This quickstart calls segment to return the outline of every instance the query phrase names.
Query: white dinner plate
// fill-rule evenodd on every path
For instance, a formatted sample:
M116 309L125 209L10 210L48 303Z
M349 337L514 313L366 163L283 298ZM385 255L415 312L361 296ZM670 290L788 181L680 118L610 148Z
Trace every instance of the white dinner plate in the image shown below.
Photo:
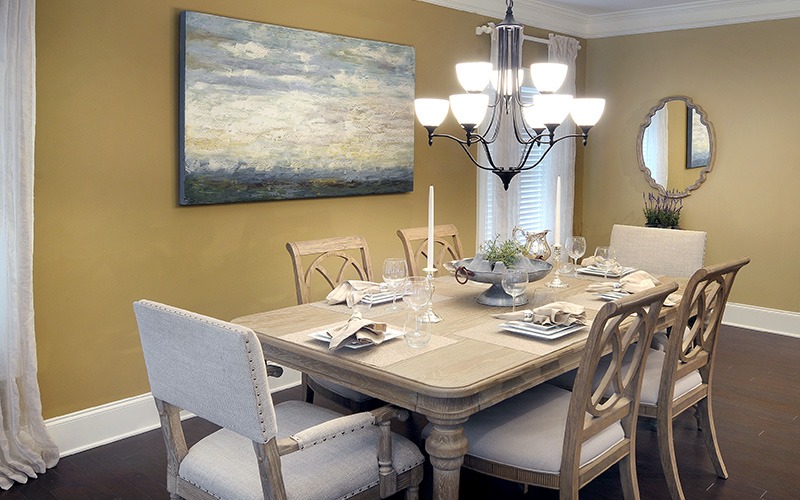
M331 339L325 330L319 331L308 334L311 338L325 342L329 344ZM384 335L384 342L386 342L397 337L404 335L404 332L396 329L388 328ZM360 343L356 341L352 341L342 346L351 349L358 349L370 346L377 344L365 343Z
M585 327L585 325L575 324L565 326L561 325L538 325L530 323L515 321L511 321L498 325L501 329L507 331L546 340L556 339L577 331Z
M610 292L597 293L596 295L600 298L604 300L614 300L628 296L630 294L626 292L608 291Z
M577 269L578 273L595 276L605 277L606 276L604 271L594 266L589 266L587 267L582 267ZM624 267L621 272L617 273L613 272L608 272L608 278L618 278L627 275L637 270L632 267Z

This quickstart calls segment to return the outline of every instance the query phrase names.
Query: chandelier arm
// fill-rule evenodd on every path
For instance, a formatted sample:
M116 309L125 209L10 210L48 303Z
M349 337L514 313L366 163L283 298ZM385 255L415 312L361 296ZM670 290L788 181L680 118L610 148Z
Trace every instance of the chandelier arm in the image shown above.
M524 166L524 160L517 169L523 171L529 170L534 168L540 164L545 158L552 148L559 142L565 139L572 138L585 138L585 134L568 134L555 139L550 143L546 143L547 147L538 161L532 165L528 166ZM530 148L526 153L525 157L527 157L530 152Z
M482 136L476 134L472 135L479 140L471 144L481 143L482 144L487 154L487 158L491 166L492 167L487 167L480 164L474 157L468 148L468 142L457 137L447 134L431 134L431 137L437 137L446 138L454 141L459 144L474 165L479 168L488 171L493 171L497 170L489 151L488 145Z

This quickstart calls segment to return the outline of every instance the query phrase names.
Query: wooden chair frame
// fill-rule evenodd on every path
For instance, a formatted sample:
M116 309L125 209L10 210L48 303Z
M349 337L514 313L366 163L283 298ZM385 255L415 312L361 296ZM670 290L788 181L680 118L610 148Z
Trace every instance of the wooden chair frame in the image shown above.
M585 351L579 366L568 412L559 473L534 472L481 459L467 454L464 463L465 467L490 475L526 484L559 490L561 499L577 499L579 489L619 461L624 498L639 498L635 456L636 423L644 364L650 339L653 334L664 299L679 286L673 283L607 303L601 308L592 324ZM593 460L581 467L580 458L583 443L617 422L621 422L625 438ZM611 360L597 389L592 387L603 353L611 351ZM623 369L623 359L630 348L635 350L628 370ZM607 388L613 389L613 394L608 396ZM594 418L586 419L587 412Z
M373 281L373 273L369 251L366 241L362 236L348 236L286 243L286 247L291 257L294 271L297 299L298 304L309 303L312 278L319 274L332 289L345 280L345 273L352 269L361 280ZM311 404L316 393L354 412L368 411L385 403L375 399L363 401L355 401L325 387L303 372L301 376L301 389L303 399ZM314 257L307 267L303 266L302 257Z
M727 479L728 475L718 444L712 410L712 385L717 335L729 294L738 271L751 261L748 257L712 266L701 268L689 280L680 303L675 324L669 339L660 381L657 405L640 404L639 415L655 418L662 466L672 499L685 499L678 473L673 438L673 419L689 408L696 406L699 427L703 434L705 444L718 477ZM698 370L702 379L702 384L675 399L674 394L676 382L694 370Z
M397 230L397 234L403 244L404 252L410 276L424 276L424 269L427 256L428 227L416 227ZM463 248L457 228L454 224L434 225L434 265L440 270L445 261L455 260L463 258Z

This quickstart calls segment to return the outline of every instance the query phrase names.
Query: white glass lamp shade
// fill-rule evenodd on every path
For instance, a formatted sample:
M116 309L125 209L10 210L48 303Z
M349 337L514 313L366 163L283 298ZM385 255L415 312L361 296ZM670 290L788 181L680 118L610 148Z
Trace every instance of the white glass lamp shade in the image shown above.
M503 95L511 95L513 92L515 83L513 79L514 69L510 69L506 70L505 77L503 84ZM491 71L491 85L495 90L499 90L499 80L500 71ZM518 69L517 72L516 89L520 89L522 85L524 77L524 69Z
M535 88L542 93L555 93L562 85L566 76L568 68L567 65L558 63L536 63L531 65L531 75Z
M474 62L470 63L462 63L456 64L456 71L459 82L466 92L470 93L477 92L482 92L487 86L491 77L492 71L492 65L488 62Z
M538 115L541 122L550 125L562 123L571 110L572 106L573 96L566 94L543 94L534 96L534 106L537 110Z
M577 98L572 101L571 115L577 126L594 126L599 120L604 110L605 103L605 99L593 98Z
M538 108L534 105L530 106L526 106L522 108L523 117L528 126L529 127L536 130L542 130L546 128L544 121L542 121Z
M445 119L449 108L449 104L448 100L442 99L436 99L422 98L420 99L415 99L414 103L416 116L421 124L426 127L438 127Z
M450 96L450 103L453 113L457 120L462 126L469 125L476 127L482 122L485 116L488 106L489 97L485 94L458 94Z

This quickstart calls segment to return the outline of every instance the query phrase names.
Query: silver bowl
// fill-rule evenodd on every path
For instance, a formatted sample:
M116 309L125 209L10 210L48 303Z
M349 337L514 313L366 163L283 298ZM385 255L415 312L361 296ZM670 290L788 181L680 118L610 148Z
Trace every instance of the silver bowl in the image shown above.
M491 306L504 307L523 305L528 302L526 294L522 294L515 299L504 291L502 287L502 272L474 272L467 269L468 265L472 262L472 258L459 260L453 264L456 268L456 278L466 278L471 281L492 284L489 288L479 295L476 299L478 303ZM528 259L534 269L528 273L528 283L540 280L549 274L553 267L549 262L537 259Z

